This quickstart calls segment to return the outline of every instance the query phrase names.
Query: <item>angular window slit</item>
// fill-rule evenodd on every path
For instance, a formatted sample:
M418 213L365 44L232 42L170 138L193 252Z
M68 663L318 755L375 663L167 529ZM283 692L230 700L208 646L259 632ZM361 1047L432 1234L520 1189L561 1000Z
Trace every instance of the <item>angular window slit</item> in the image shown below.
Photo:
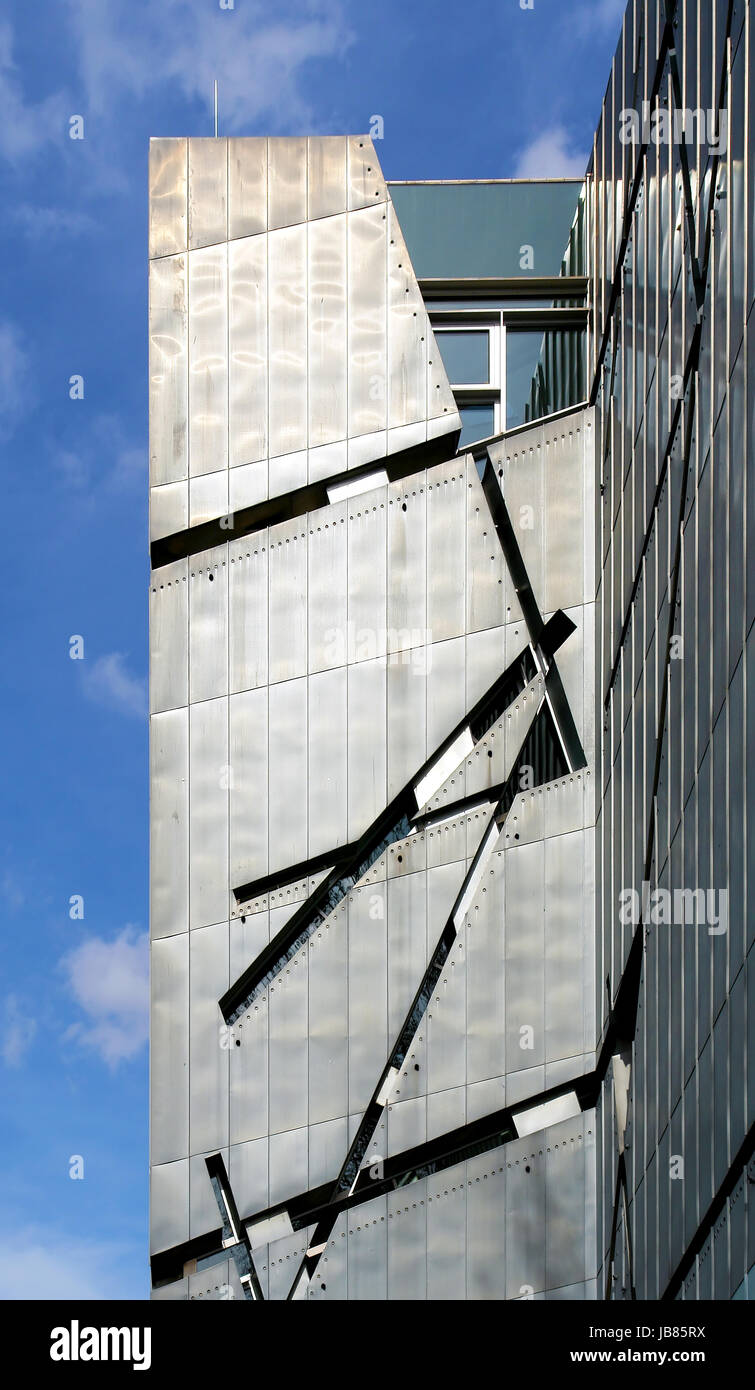
M416 828L412 819L417 807L413 788L426 774L428 769L469 730L475 743L488 731L515 697L529 685L536 674L533 656L528 645L516 658L432 757L380 815L357 844L297 865L294 874L301 878L315 865L320 868L326 858L337 860L331 872L292 916L277 936L218 1002L226 1023L230 1024L240 1017L258 995L299 951L319 925L329 916L392 843L408 837ZM246 901L251 887L260 890L269 879L233 891L238 900Z

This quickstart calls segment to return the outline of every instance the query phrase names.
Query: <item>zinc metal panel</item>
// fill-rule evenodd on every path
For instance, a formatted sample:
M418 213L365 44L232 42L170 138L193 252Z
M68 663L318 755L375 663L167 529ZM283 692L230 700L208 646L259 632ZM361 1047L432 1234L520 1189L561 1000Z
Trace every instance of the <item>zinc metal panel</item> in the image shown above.
M506 601L508 572L489 509L481 487L475 462L471 455L466 455L466 631L470 633L495 627L506 620Z
M228 1144L229 1090L229 1040L216 1003L228 988L228 922L222 922L190 933L190 1037L189 1060L190 1108L190 1152L194 1154L212 1151Z
M311 1124L309 1130L309 1182L311 1188L331 1180L339 1170L347 1145L347 1120L344 1116L321 1124Z
M361 497L357 497L349 504L347 529L348 533L348 660L358 662L384 656L386 639L386 566L386 489L377 489Z
M427 369L427 439L439 437L460 427L460 418L437 343L428 316L426 316L425 331L428 346Z
M542 427L536 427L515 437L506 453L501 486L504 499L533 592L539 604L543 607L546 524L544 477L544 435Z
M307 223L307 137L270 137L268 141L268 226L270 230Z
M466 1227L467 1221L465 1165L461 1164L428 1179L427 1234L427 1301L461 1300L466 1297Z
M314 934L307 949L309 960L309 1118L311 1125L347 1115L347 1094L348 1047L345 1043L348 1030L348 915L342 911L333 915L322 929ZM337 1175L348 1146L344 1120L343 1145L328 1177Z
M425 421L428 342L425 307L393 205L388 203L387 279L388 283L387 318L388 388L387 425L392 429Z
M367 135L347 137L348 153L348 210L370 207L387 200L388 194L372 140Z
M403 1100L401 1096L400 1081L392 1094L396 1097L394 1103L388 1105L386 1112L386 1127L387 1139L384 1152L389 1155L398 1154L424 1143L428 1137L426 1120L427 1102L424 1096Z
M309 676L309 856L314 857L329 849L347 843L347 742L346 727L347 705L347 669L343 667Z
M233 900L231 912L231 930L229 940L229 970L230 978L235 980L270 941L270 920L271 914L269 910L250 911L244 907L240 909ZM265 1000L264 994L260 999Z
M428 1040L428 1092L436 1092L464 1085L466 1078L466 1035L467 1029L465 936L461 933L453 945L434 988L423 1024ZM429 932L431 944L438 938L442 923ZM478 914L473 903L469 908L468 917L474 922Z
M426 713L425 667L431 658L432 647L419 646L388 660L386 677L387 689L387 714L388 800L396 795L423 764L427 756L425 731Z
M227 548L222 546L206 552L190 562L188 583L189 599L189 697L192 703L212 699L228 692L228 579Z
M151 138L149 153L149 254L151 258L167 256L187 248L187 140L183 138Z
M380 1197L350 1213L348 1244L348 1300L367 1301L384 1301L387 1297L387 1257L386 1198Z
M407 1203L406 1194L399 1191L388 1194L386 1201L387 1208L388 1278L387 1296L389 1300L425 1301L427 1291L427 1214L430 1209L427 1200L427 1180L423 1179L412 1185L411 1191L412 1201Z
M150 1172L150 1249L152 1253L168 1249L187 1240L189 1236L189 1163L187 1158L178 1161L154 1165Z
M150 542L185 529L188 525L188 481L184 480L155 487L150 490L149 509Z
M269 763L268 776L270 872L304 861L307 856L307 678L283 682L269 688Z
M388 1032L391 1040L395 1039L409 1009L428 962L427 883L425 874L421 872L390 880L387 885L386 909L388 946ZM433 940L439 935L442 922L434 922L428 927Z
M246 238L230 243L228 249L228 316L229 466L233 468L264 460L267 453L268 417L267 245L265 236ZM245 498L246 506L262 500L267 496L267 472L262 466L254 475L255 493L247 487Z
M255 463L247 464L238 464L229 470L228 480L229 516L221 523L231 531L235 525L235 511L260 502L268 496L268 458L262 458Z
M348 338L349 360L348 397L348 437L370 434L386 428L386 224L384 207L377 206L350 213L348 219Z
M506 668L506 628L501 626L470 634L466 639L466 708L471 709ZM505 777L504 766L505 734L511 729L510 708L491 728L480 742L474 753L467 761L467 790L491 786ZM523 704L529 724L535 707L519 699L516 708Z
M188 1301L226 1301L236 1298L243 1298L243 1292L233 1260L227 1259L188 1277Z
M308 231L308 445L312 448L345 439L347 434L347 313L346 294L347 272L347 218L346 213L309 224Z
M506 1299L505 1256L506 1205L504 1149L473 1157L467 1163L467 1273L466 1296L469 1301Z
M268 770L267 690L259 689L232 696L229 703L229 792L230 888L237 887L261 877L267 872L268 852L267 796Z
M269 1144L270 1204L275 1205L306 1189L308 1184L308 1129L302 1128L296 1130L270 1134ZM302 1242L306 1233L299 1230L290 1239L290 1245L284 1240L274 1242L270 1249L270 1255L297 1249L303 1254ZM290 1283L293 1274L288 1274Z
M230 239L246 237L265 232L267 227L267 138L234 137L228 139L228 235Z
M546 1285L546 1164L540 1149L542 1136L533 1135L529 1139L506 1146L506 1237L505 1241L506 1295L508 1299L518 1299L530 1292L541 1293Z
M229 575L229 643L230 691L234 692L266 685L268 676L268 548L265 534L261 538L250 537L231 542L228 547Z
M545 960L544 917L545 908L544 889L545 852L542 841L508 850L505 857L505 924L507 965L506 980L506 1045L507 1071L514 1072L540 1064L545 1058L544 1015L544 982Z
M478 894L479 910L465 930L466 942L467 1031L466 1042L467 1066L467 1085L502 1075L506 1070L505 995L506 964L505 941L505 887L502 854L494 854L489 864L494 873L485 877L486 894Z
M189 1145L189 1079L187 1065L189 1046L189 934L181 934L151 942L151 1124L150 1143L152 1164L166 1164L187 1154ZM187 1223L188 1217L188 1174L186 1179Z
M229 1049L229 1139L231 1146L261 1139L267 1149L269 1126L268 1103L269 1086L268 995L263 995L257 999L243 1018L232 1026L232 1045ZM234 979L236 968L245 968L251 958L248 951L234 964L234 952L232 948L230 974ZM234 922L231 927L231 944L236 935L243 932L242 924ZM248 1212L240 1207L241 1215ZM267 1206L267 1199L260 1205Z
M545 541L544 550L545 582L539 598L543 611L551 612L558 608L568 608L582 602L584 598L582 566L574 563L574 554L583 555L585 541L583 517L583 478L584 456L581 432L564 424L558 432L554 427L544 429L543 472L543 488L545 519Z
M421 475L387 487L387 652L405 653L407 661L409 649L424 642L427 624L427 603L426 498Z
M269 660L269 682L286 681L305 674L307 667L307 534L301 520L295 520L271 529L268 546L269 572L269 615L268 638Z
M447 463L427 474L427 582L428 612L427 623L434 644L464 632L466 572L465 511L466 506L463 462Z
M151 864L151 933L153 937L166 937L188 930L189 876L189 769L188 710L183 708L152 715L150 728Z
M348 914L349 955L348 962L349 1017L348 1048L349 1080L349 1112L364 1111L380 1077L389 1049L387 1021L387 935L384 906L382 916L379 910L385 901L385 884L374 884L361 889L357 888L349 895Z
M462 1085L457 1087L429 1094L427 1098L427 1141L435 1139L453 1130L463 1127L466 1121L466 1087Z
M185 705L188 700L188 562L184 560L165 567L153 579L150 590L150 708L152 713Z
M167 1285L152 1289L150 1293L150 1301L186 1301L188 1297L188 1278L182 1278Z
M580 606L565 611L576 627L557 654L557 668L561 678L569 709L573 717L583 749L590 736L594 743L594 730L595 724L593 684L588 684L585 660L585 640L589 633L594 610L591 606ZM627 666L627 685L631 684L631 672Z
M307 193L307 220L311 222L316 219L330 217L347 211L347 137L340 136L318 137L308 137L307 152L308 188Z
M348 671L348 840L352 841L361 835L386 804L386 673L384 663L380 659L351 666Z
M228 436L228 360L227 243L190 252L188 258L189 300L189 471L191 477L212 472L227 466Z
M465 872L469 838L467 818L460 816L444 821L426 833L427 859L429 868L444 864L459 863L461 875ZM455 788L453 778L449 784L448 796L456 798L456 789L463 795L463 783L457 776ZM432 801L442 807L443 797L440 792L437 797Z
M191 137L188 143L188 228L190 249L207 246L226 241L228 237L227 215L228 159L228 145L225 139L206 137Z
M307 449L307 226L302 224L268 234L268 315L269 427L269 451L271 458ZM276 473L271 469L271 485Z
M269 1256L269 1289L268 1298L272 1301L282 1301L287 1299L295 1273L305 1253L308 1238L306 1231L297 1231L292 1235L276 1241L267 1247ZM280 1141L286 1140L289 1136L276 1136Z
M189 484L189 525L193 527L201 523L227 517L228 511L228 472L225 467L210 473L204 474L192 479Z
M308 1124L308 951L302 951L278 974L269 989L269 1108L271 1136L300 1128ZM271 1182L277 1177L271 1154ZM292 1190L287 1180L288 1191Z
M189 332L187 255L172 255L151 263L149 274L149 380L150 482L152 486L178 481L188 476L188 408L189 395L188 338Z
M586 1274L584 1259L585 1206L585 1161L583 1133L584 1119L580 1116L546 1130L548 1152L545 1157L546 1177L546 1207L544 1229L546 1249L546 1288L555 1289L583 1279Z
M220 1221L218 1206L208 1174L205 1160L209 1153L199 1153L194 1152L189 1160L189 1196L190 1238L206 1235L207 1232L218 1228ZM217 1277L216 1272L217 1266L211 1266L203 1277ZM228 1159L228 1150L224 1147L222 1154L225 1163ZM216 1146L210 1152L218 1152Z
M553 837L545 841L545 1056L547 1061L576 1056L583 1048L585 999L587 938L591 938L591 914L584 892L584 831Z
M465 713L466 657L464 637L452 640L435 644L432 650L432 663L427 680L427 747L431 750L437 748L463 718Z
M268 1146L267 1137L249 1142L230 1145L228 1168L229 1179L239 1213L242 1220L255 1213L266 1209L268 1205Z
M308 1298L324 1301L345 1301L347 1297L347 1265L348 1261L346 1233L350 1213L347 1211L339 1215L316 1275L308 1290Z
M307 592L308 652L310 672L344 666L348 658L347 627L347 503L343 502L309 515Z
M228 807L230 772L228 761L228 699L222 698L190 706L190 924L192 928L213 924L226 919L228 907Z

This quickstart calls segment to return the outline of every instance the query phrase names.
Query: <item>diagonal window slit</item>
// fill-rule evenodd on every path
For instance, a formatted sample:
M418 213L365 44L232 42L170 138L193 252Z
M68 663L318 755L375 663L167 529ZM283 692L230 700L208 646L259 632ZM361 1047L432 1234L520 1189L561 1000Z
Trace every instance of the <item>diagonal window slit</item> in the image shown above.
M252 890L258 895L293 876L300 878L320 868L329 860L335 866L271 942L218 1002L226 1023L235 1022L302 947L317 928L333 912L390 845L416 831L417 791L450 750L478 742L542 668L542 662L550 663L554 652L574 630L574 624L559 610L540 631L537 661L531 646L523 650L437 750L355 844L334 850L285 872L233 890L238 903L248 901Z
M222 1246L234 1260L245 1299L249 1301L263 1301L263 1295L254 1264L250 1243L245 1227L239 1216L222 1156L217 1154L208 1157L205 1161L222 1220Z
M503 825L521 786L522 774L526 768L528 790L565 774L569 770L550 704L545 699L534 718L498 800L491 820L484 830L476 852L404 1022L333 1187L326 1212L318 1223L312 1243L298 1271L289 1297L301 1296L297 1292L312 1275L337 1219L333 1204L354 1192L371 1141L431 999L439 978L494 852ZM534 1116L531 1124L538 1127Z

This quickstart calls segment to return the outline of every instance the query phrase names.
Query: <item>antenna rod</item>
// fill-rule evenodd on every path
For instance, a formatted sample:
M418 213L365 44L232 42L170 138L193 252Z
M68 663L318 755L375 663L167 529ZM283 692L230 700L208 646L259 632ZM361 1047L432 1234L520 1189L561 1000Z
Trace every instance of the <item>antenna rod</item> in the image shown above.
M218 138L218 84L217 79L214 79L214 134L215 138Z

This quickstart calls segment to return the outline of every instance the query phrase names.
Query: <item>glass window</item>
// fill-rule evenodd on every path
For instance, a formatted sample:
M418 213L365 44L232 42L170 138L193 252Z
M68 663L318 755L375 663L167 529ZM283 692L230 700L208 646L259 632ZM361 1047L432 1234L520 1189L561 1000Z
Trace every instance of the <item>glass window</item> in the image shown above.
M462 427L459 444L460 449L476 441L489 437L495 433L494 424L494 404L490 403L478 403L460 406L459 411L462 422Z
M452 385L488 383L490 368L489 335L488 330L444 330L436 329L435 336L449 380Z
M543 332L516 332L508 331L506 335L506 428L510 429L524 422L528 417L526 412L529 408L534 378L537 370L544 339Z
M538 419L577 404L585 398L586 388L584 355L585 351L585 336L583 330L513 331L510 327L506 334L506 430L511 429L528 421Z

